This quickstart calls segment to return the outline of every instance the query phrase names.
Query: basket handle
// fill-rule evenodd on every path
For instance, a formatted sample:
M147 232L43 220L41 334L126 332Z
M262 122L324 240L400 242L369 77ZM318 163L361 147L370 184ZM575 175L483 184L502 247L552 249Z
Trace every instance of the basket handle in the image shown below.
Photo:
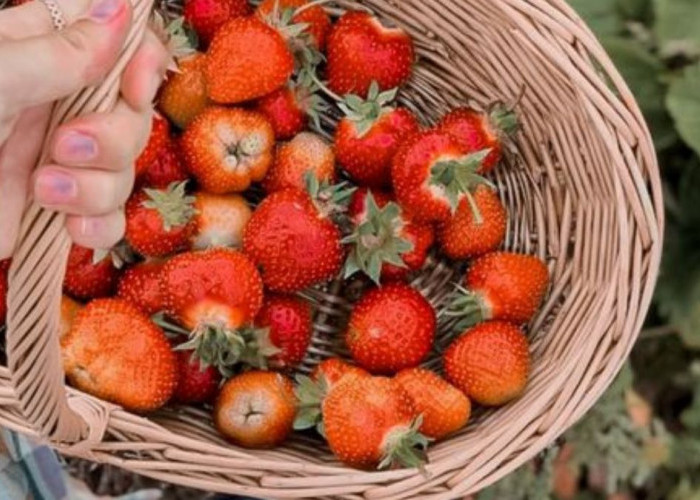
M108 404L104 403L104 411L94 411L94 399L88 406L82 398L69 399L64 382L59 340L59 325L62 284L71 242L64 226L64 215L43 209L30 200L22 219L18 241L9 275L7 346L8 367L12 386L19 403L19 409L28 426L41 436L57 443L74 443L88 439L101 441L108 416ZM113 108L118 97L121 73L142 40L150 14L153 0L131 0L133 7L133 21L118 61L101 84L83 90L58 103L54 107L46 137L50 138L57 127L79 115L95 112L107 112ZM39 164L43 164L48 156L48 140L46 140Z

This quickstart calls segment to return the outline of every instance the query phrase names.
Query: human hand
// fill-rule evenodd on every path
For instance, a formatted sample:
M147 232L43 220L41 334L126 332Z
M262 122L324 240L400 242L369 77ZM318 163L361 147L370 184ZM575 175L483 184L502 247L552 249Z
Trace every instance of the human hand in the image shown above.
M99 81L116 62L131 21L129 0L57 0L69 23L64 31L55 32L46 6L37 1L0 12L0 260L11 256L15 246L22 214L29 196L45 208L66 213L66 227L75 244L92 248L109 248L122 237L125 225L122 207L131 192L134 174L133 162L147 142L152 116L152 101L166 69L168 55L157 37L150 31L123 73L118 103L112 112L91 114L79 117L63 125L48 139L51 153L45 165L33 170L41 152L53 102Z

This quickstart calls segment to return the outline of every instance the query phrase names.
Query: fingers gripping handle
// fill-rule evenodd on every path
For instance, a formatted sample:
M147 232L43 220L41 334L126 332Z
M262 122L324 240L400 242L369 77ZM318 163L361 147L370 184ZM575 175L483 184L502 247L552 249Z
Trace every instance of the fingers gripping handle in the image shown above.
M8 367L21 414L39 435L56 443L99 442L103 436L111 406L105 403L103 412L97 412L88 405L78 404L81 398L68 400L64 379L58 335L62 286L70 244L64 225L63 215L43 209L30 202L24 213L18 241L9 275L7 347ZM154 0L133 0L133 22L117 64L100 84L83 90L55 105L47 136L51 137L57 126L81 114L109 111L117 100L121 73L140 43L145 32ZM47 160L47 141L41 161Z

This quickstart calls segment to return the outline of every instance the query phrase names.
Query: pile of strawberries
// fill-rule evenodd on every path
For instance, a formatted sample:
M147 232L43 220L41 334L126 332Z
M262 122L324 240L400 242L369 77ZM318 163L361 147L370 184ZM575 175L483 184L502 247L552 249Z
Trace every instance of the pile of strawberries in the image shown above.
M413 41L402 29L385 27L367 12L349 11L334 23L321 5L303 0L264 0L255 10L244 0L187 0L183 18L165 28L179 65L161 88L150 141L136 164L137 185L126 207L126 241L107 255L76 247L70 252L62 311L61 344L66 375L72 386L136 412L152 412L169 403L212 405L216 429L237 445L268 448L283 443L294 430L317 429L342 463L361 468L420 465L427 443L446 437L467 425L473 404L494 407L510 402L524 392L530 369L529 344L521 328L535 316L548 287L548 268L536 257L497 251L506 236L507 212L488 176L502 158L503 140L517 126L513 113L498 105L486 114L463 108L450 112L430 129L412 111L395 103L399 87L410 79L415 58ZM313 334L313 306L298 293L337 279L363 283L365 291L350 314L344 338L352 360L327 359L309 376L289 377L306 356ZM454 261L472 260L450 303L439 310L408 284L432 253ZM420 366L434 353L437 325L448 325L455 338L442 355L444 377ZM337 113L343 114L332 134L327 133Z

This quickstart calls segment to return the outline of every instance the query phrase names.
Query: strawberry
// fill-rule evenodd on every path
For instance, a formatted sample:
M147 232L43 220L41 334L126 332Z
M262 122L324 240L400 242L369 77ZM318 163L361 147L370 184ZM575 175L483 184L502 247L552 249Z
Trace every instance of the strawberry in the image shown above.
M229 21L250 14L251 10L247 0L188 0L185 2L183 14L186 21L195 31L200 41L205 45L209 44L218 30Z
M284 10L291 9L292 16L289 22L298 25L305 25L304 31L310 35L316 48L322 50L325 46L327 35L331 27L331 20L322 7L318 5L306 8L297 15L293 12L308 4L308 0L263 0L256 10L256 15L274 26L279 26L280 22L275 17L280 18L284 18Z
M331 30L327 40L327 67L328 85L335 93L343 95L350 93L366 96L372 82L376 81L382 91L400 86L410 78L415 56L413 42L407 33L399 28L386 28L374 17L367 13L358 11L349 11L341 17Z
M520 396L524 390L528 379L531 361L527 339L520 329L512 324L500 321L488 321L471 328L466 331L448 347L443 356L444 368L447 380L461 390L473 401L486 406L500 406Z
M209 96L213 100L220 103L234 104L258 98L277 90L287 83L294 69L294 58L280 32L271 27L256 17L245 17L235 19L225 24L215 35L208 50L205 66Z
M170 127L169 122L157 114L154 114L152 121L151 131L149 136L148 143L135 161L135 175L137 179L141 177L150 166L159 156L170 141Z
M403 140L419 131L419 124L413 113L406 109L386 106L396 95L395 90L379 94L376 82L372 83L367 101L355 96L348 96L341 106L347 115L339 122L335 132L334 141L338 162L354 181L362 185L378 188L390 185L391 161Z
M450 384L435 373L429 370L421 368L405 369L398 373L394 379L407 393L410 397L417 413L421 414L423 418L420 430L426 436L435 439L441 439L463 428L469 419L471 412L471 404L468 398L458 389Z
M244 239L244 249L260 269L266 286L272 291L292 293L313 285L330 280L337 275L341 268L344 254L341 242L341 233L337 226L320 211L309 194L299 189L288 189L272 193L258 206L245 230Z
M263 179L273 161L274 132L271 125L264 116L257 112L234 108L209 107L189 125L182 138L182 147L189 171L206 191L216 194L245 191L252 183Z
M351 210L349 214L355 222L354 232L342 241L351 245L351 250L345 268L345 278L361 270L379 285L380 279L396 280L404 278L409 272L420 269L426 261L428 252L434 241L434 232L431 226L413 222L404 215L400 207L393 202L382 199L386 194L379 192L381 203L377 203L372 192L366 189L356 191L350 204ZM357 212L360 206L362 211Z
M192 206L194 199L185 193L186 182L171 184L166 190L145 189L132 195L126 206L126 239L134 250L145 257L163 257L182 250L187 247L192 228L191 221L194 214Z
M345 337L350 352L356 363L372 373L393 374L405 368L411 368L420 364L431 350L436 330L436 314L429 302L417 291L406 285L397 283L370 290L356 304L351 314Z
M294 84L290 84L262 97L256 102L255 109L267 117L272 125L278 140L288 140L304 130L311 119L320 129L320 112L326 109L325 103L315 92L314 87L298 83Z
M67 335L70 331L77 315L83 308L84 306L66 295L63 295L61 300L60 317L60 321L59 338L61 339Z
M448 257L455 260L471 258L496 250L503 242L505 238L507 223L507 216L506 209L495 191L486 186L479 185L473 193L473 199L476 209L474 211L465 197L461 200L454 214L445 222L441 224L438 233L438 237L443 253ZM475 217L475 213L479 215L480 220Z
M93 250L73 245L69 254L66 273L64 279L63 288L66 293L79 300L88 300L112 295L116 286L120 273L108 255L95 263L95 254Z
M262 184L265 190L269 193L288 188L294 188L305 189L306 175L311 172L320 182L326 181L330 183L335 182L335 157L333 149L322 137L310 132L302 132L289 142L277 145L274 162Z
M477 173L487 152L483 151L467 154L457 141L448 134L435 130L429 130L412 136L401 145L392 161L391 174L394 191L399 204L405 207L410 207L413 217L424 222L445 222L457 208L462 198L466 198L471 203L473 190L480 184L489 184L487 180Z
M214 409L214 424L220 433L237 445L249 448L265 448L277 446L283 443L292 431L296 408L296 402L292 382L286 377L278 373L255 371L251 371L240 375L228 381L221 390Z
M210 103L207 89L206 78L204 73L205 57L202 53L196 53L189 57L179 60L177 64L178 70L168 73L167 80L161 88L158 99L159 110L172 122L181 129L185 129L197 115L201 113Z
M195 214L193 221L194 230L191 239L192 248L200 250L215 247L238 247L242 246L244 230L252 215L252 211L247 202L242 196L234 194L226 195L216 195L203 192L198 192L195 196L194 210Z
M348 375L355 376L370 376L369 372L359 367L350 364L338 358L330 358L323 361L316 366L313 371L310 378L314 381L322 381L329 390L333 387Z
M546 265L537 257L506 252L495 252L483 256L473 261L466 274L463 287L459 287L456 298L444 313L448 316L457 317L458 321L455 328L462 330L479 322L494 319L520 324L530 321L540 306L549 284L549 274Z
M383 208L389 203L394 201L392 194L378 189L370 189L366 187L361 187L354 192L349 204L347 213L354 225L359 225L366 221L368 217L367 207L370 194L378 208Z
M119 280L117 291L117 296L123 300L130 303L147 315L151 316L164 310L164 299L160 287L160 277L164 265L162 261L153 260L138 264L126 270Z
M7 312L8 279L8 274L11 261L10 259L0 260L0 326L4 325L6 320Z
M187 170L182 159L182 151L177 141L172 140L167 144L158 157L145 171L142 177L144 186L156 189L167 189L171 184L185 181L189 178Z
M511 111L502 106L495 106L487 115L467 108L456 109L445 115L438 125L439 129L452 135L462 146L466 151L473 152L484 150L489 151L478 173L485 174L491 171L502 158L502 141L504 137L512 135L518 128L517 116Z
M179 350L194 350L204 367L214 366L229 376L232 368L247 357L247 345L253 340L258 340L258 332L245 329L252 324L261 307L263 299L263 285L258 271L247 257L238 251L222 248L184 253L171 258L166 264L161 274L161 290L165 298L166 312L181 325L191 332L189 342L178 346ZM255 354L262 356L269 354L262 345Z
M204 368L194 351L182 350L175 353L177 361L178 370L178 381L173 396L173 400L182 404L205 403L212 401L217 394L221 380L221 375L215 367L211 366Z
M73 386L94 396L120 405L129 410L141 412L153 411L163 406L172 396L177 380L176 361L167 339L162 330L133 306L119 299L99 299L90 303L78 314L70 331L61 341L64 371Z
M269 337L272 344L281 351L271 357L270 361L271 365L277 368L286 368L293 367L302 362L308 350L313 330L311 305L306 301L296 297L272 294L266 297L262 307L255 321L256 326L263 328L269 328Z
M423 461L417 448L426 449L429 440L418 431L421 423L408 394L392 380L384 377L347 377L330 392L323 402L322 416L325 435L332 451L339 460L350 466L364 469L383 468L395 465L414 467L420 466Z

